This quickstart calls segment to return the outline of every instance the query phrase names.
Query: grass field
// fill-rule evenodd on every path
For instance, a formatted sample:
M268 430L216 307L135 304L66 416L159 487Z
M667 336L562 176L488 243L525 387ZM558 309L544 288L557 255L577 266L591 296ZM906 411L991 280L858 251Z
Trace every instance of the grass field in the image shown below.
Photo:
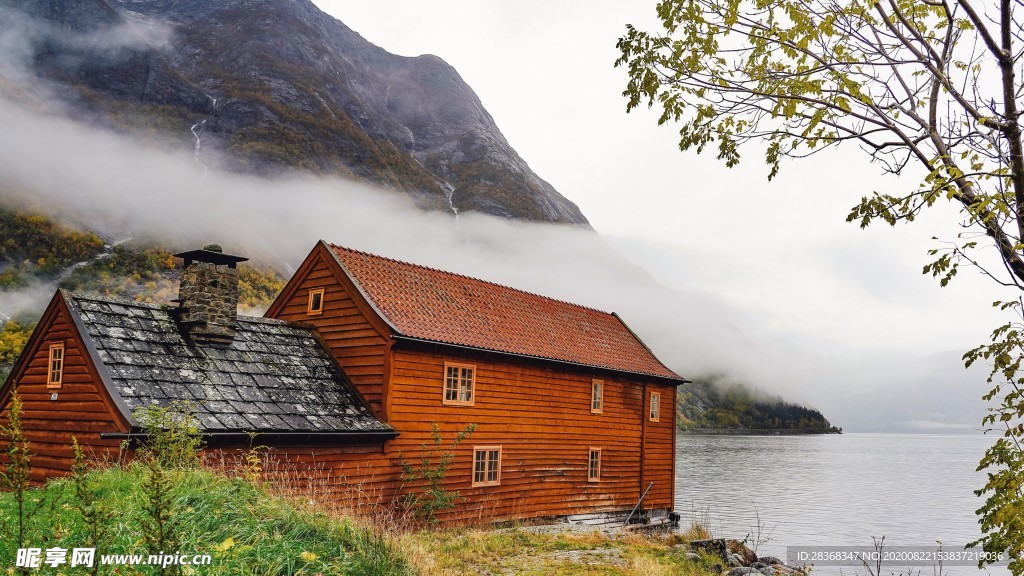
M705 576L711 574L715 559L687 560L679 536L667 536L579 531L564 527L539 527L398 529L394 520L383 524L350 516L297 494L285 496L271 486L200 468L171 470L170 518L177 543L175 553L211 555L210 566L178 566L177 574L250 575L460 575L464 574L609 575L664 575ZM28 517L25 547L45 549L95 546L97 564L102 555L137 554L149 557L143 527L147 521L147 471L141 463L92 469L83 479L100 513L101 535L92 543L89 523L85 521L75 483L68 479L56 480L26 493ZM15 501L12 493L0 493L0 573L16 574L17 520ZM154 566L101 566L99 574L161 574ZM88 574L88 568L70 567L69 562L52 568L44 563L30 574Z

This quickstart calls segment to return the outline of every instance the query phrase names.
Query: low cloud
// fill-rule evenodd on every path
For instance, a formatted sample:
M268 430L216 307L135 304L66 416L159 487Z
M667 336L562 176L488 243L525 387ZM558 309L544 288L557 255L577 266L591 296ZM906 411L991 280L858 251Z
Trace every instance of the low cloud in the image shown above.
M19 314L28 311L41 311L53 295L55 286L36 283L28 287L16 290L0 291L0 325L9 320L19 318Z
M169 23L132 13L127 17L115 16L105 19L98 19L83 29L78 19L65 25L49 20L34 17L16 8L0 9L0 24L4 25L0 33L0 46L6 49L2 59L8 68L17 67L27 69L36 51L49 44L57 44L74 51L86 51L95 56L115 58L126 51L141 49L153 49L162 50L171 46L175 28Z
M53 217L84 225L109 237L148 238L183 250L216 241L230 251L277 264L286 272L292 271L319 239L395 258L458 272L620 314L668 366L686 378L716 373L784 395L787 400L808 402L845 429L885 429L899 411L850 408L855 391L880 380L880 367L865 354L823 349L810 340L767 332L752 317L712 294L696 289L664 287L626 257L619 241L610 243L595 233L559 226L510 221L472 213L455 218L450 214L417 210L403 193L332 178L301 176L267 179L203 169L188 150L169 152L123 136L5 103L0 105L0 125L6 127L0 141L0 181L32 190L32 204L45 207ZM907 357L884 366L886 381L926 379L928 359ZM904 412L904 421L931 420L943 410L965 413L964 407L924 407L927 418ZM969 378L961 369L942 385L963 385ZM670 261L656 259L642 264L652 270L675 265ZM1 293L0 310L11 307L11 293ZM972 421L980 421L980 413L968 415Z
M90 29L80 29L39 18L35 18L16 8L0 7L0 94L9 99L47 109L61 109L63 105L60 95L66 88L54 85L34 73L33 64L41 54L60 56L50 64L59 66L65 73L102 61L108 64L115 63L140 50L163 50L171 47L175 29L169 23L133 14L126 18L119 18L106 22L95 22ZM60 50L54 50L53 46L61 46Z
M661 286L593 233L560 226L516 222L473 213L461 215L458 221L450 214L418 211L403 194L343 180L300 176L270 180L204 169L187 152L169 153L117 134L33 113L11 105L0 105L0 120L9 135L0 142L0 153L6 160L0 168L0 179L34 191L33 203L61 219L87 226L109 237L149 238L182 249L216 241L228 250L279 263L283 270L293 269L319 239L409 261L463 273L620 314L673 368L685 375L726 369L750 381L770 379L778 371L766 364L756 346L748 340L727 305L697 291L677 292Z

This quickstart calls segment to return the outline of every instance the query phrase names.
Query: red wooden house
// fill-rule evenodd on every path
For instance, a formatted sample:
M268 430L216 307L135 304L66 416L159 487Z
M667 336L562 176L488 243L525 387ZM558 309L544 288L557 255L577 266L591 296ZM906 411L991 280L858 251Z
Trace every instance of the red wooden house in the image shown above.
M459 447L444 484L465 498L449 516L469 520L629 512L647 491L641 508L648 514L671 511L674 497L675 387L684 380L662 365L618 316L455 274L319 242L266 313L267 319L236 317L238 258L210 250L187 252L178 307L143 305L122 300L89 298L58 292L0 393L4 407L15 384L25 401L25 417L39 479L68 470L70 435L98 450L114 450L123 439L142 433L131 413L141 403L191 400L211 448L248 445L251 432L279 458L327 473L338 498L389 502L418 487L402 478L402 461L417 459L436 425L447 441L471 423L477 428Z

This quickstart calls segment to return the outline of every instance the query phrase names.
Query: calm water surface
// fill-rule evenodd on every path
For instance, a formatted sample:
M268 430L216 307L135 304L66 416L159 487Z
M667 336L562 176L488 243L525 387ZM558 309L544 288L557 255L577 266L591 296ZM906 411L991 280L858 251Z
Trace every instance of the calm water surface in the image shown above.
M786 559L786 546L872 546L872 537L885 536L886 545L932 545L941 540L945 549L959 548L980 536L975 511L983 501L972 492L983 484L984 475L974 469L992 439L984 436L949 436L882 434L848 434L823 436L678 436L676 510L682 512L684 526L694 517L710 525L713 535L740 538L757 531L758 515L763 526L762 538L771 538L757 549L760 555L770 554ZM969 567L945 567L943 573L975 576L985 573ZM819 567L814 574L839 574L840 568ZM844 567L842 574L865 573L864 569ZM993 575L1009 574L1004 566L989 569ZM924 566L919 574L930 576L935 570ZM891 571L906 572L906 567L890 566Z

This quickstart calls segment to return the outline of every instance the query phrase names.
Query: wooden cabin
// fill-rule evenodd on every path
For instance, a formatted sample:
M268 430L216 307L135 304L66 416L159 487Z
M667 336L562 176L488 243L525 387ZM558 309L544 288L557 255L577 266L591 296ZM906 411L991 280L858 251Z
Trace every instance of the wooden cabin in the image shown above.
M639 505L645 517L667 515L674 503L675 387L684 381L661 363L618 316L468 277L319 242L262 319L236 316L238 258L207 249L180 254L184 262L179 306L172 307L57 292L0 394L4 408L15 384L23 399L36 480L68 471L71 435L100 453L115 453L123 440L144 433L132 413L141 404L191 400L210 450L243 448L255 441L284 463L325 477L335 497L353 506L394 503L423 487L403 476L403 464L416 461L433 446L433 429L440 430L443 448L470 424L476 428L457 448L443 485L463 497L446 519L468 521L554 516L623 515Z

